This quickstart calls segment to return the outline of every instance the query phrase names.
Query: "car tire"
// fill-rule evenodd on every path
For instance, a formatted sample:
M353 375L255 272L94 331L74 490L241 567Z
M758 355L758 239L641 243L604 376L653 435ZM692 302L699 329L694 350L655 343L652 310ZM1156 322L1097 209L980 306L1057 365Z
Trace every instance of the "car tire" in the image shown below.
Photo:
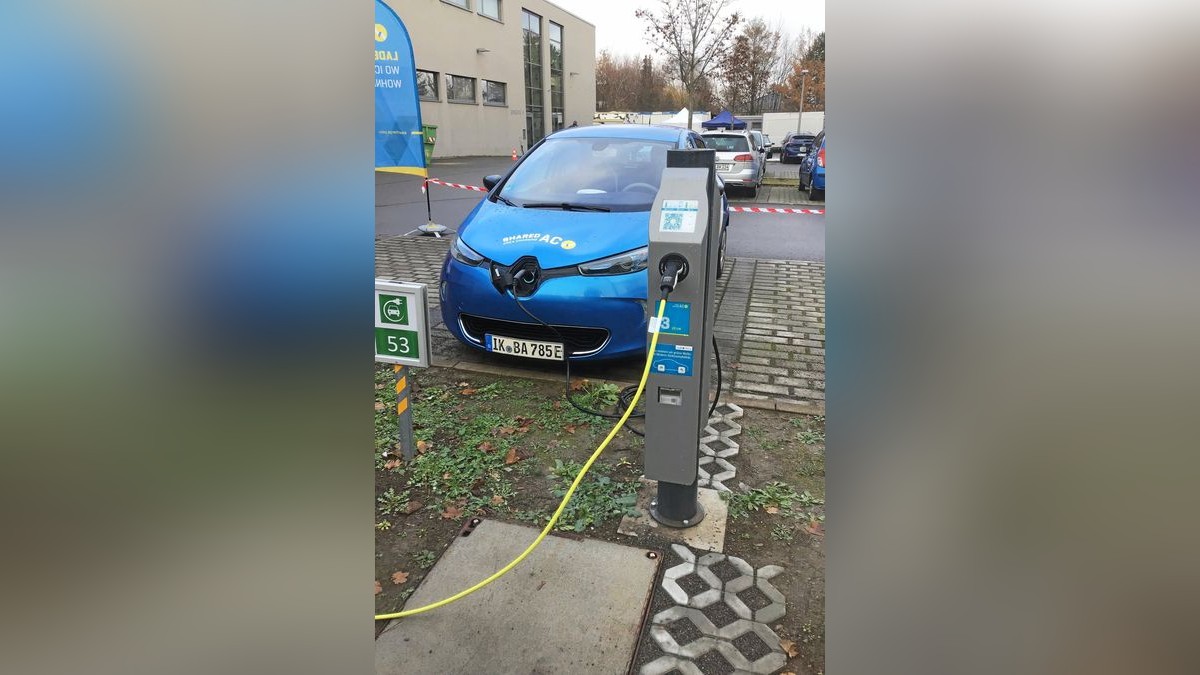
M811 183L808 188L808 197L810 201L823 201L824 197L824 190L819 190L814 188Z
M750 198L756 198L758 191L758 185L747 188L747 193Z
M716 275L718 279L722 277L725 267L725 263L727 236L727 232L728 224L722 230L719 246Z

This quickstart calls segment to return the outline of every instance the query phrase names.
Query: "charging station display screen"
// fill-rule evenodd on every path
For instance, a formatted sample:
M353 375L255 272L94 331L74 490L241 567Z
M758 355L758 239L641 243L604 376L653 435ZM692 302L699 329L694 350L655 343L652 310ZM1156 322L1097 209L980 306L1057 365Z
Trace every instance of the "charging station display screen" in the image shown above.
M684 302L668 302L662 319L659 325L659 333L668 335L687 336L689 332L691 309L690 303Z

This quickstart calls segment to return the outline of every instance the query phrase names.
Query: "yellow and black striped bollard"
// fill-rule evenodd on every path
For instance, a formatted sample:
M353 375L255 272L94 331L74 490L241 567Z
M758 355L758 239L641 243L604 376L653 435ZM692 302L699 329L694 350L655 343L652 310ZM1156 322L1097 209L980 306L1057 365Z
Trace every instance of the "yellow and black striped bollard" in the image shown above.
M415 454L415 445L413 437L412 415L409 398L410 389L408 385L406 368L402 365L394 364L396 400L396 410L398 417L398 428L399 442L405 461L411 461Z

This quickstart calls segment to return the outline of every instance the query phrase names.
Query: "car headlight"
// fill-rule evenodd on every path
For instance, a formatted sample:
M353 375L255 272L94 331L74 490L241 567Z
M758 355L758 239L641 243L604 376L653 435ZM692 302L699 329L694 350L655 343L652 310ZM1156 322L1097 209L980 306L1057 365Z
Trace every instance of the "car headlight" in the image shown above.
M456 260L464 264L471 266L479 266L485 259L484 257L472 249L462 241L460 237L455 237L450 247L450 254Z
M584 263L578 266L579 273L590 276L627 274L646 270L648 265L648 247L643 247L638 249L601 259Z

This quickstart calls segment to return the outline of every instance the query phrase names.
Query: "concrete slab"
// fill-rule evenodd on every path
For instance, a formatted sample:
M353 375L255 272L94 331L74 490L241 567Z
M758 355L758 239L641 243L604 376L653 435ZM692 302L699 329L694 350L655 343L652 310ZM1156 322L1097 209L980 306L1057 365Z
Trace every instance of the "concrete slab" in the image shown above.
M623 516L617 532L630 536L639 537L651 534L657 537L703 550L719 552L723 550L728 513L727 504L720 498L718 489L698 488L698 500L707 513L699 525L693 527L680 529L663 526L649 515L650 504L657 491L657 483L643 478L636 505L640 516Z
M378 674L528 673L545 674L574 673L619 674L629 671L662 553L648 558L649 550L595 540L550 536L518 567L480 591L442 608L392 622L376 640L376 670ZM492 574L518 555L538 534L535 528L486 520L453 542L405 605L411 608L434 602L470 586Z

